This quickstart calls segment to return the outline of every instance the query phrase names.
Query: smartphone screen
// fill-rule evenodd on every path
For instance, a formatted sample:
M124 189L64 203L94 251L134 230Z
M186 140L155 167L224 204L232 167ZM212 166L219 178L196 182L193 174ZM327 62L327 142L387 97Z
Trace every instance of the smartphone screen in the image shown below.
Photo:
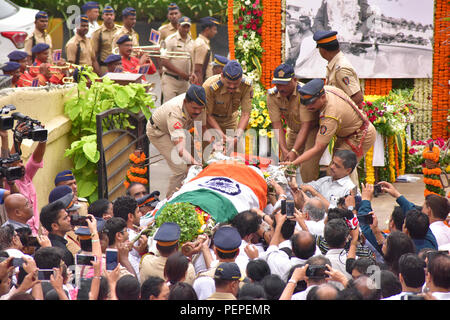
M286 200L286 213L287 217L293 217L294 215L295 205L294 200Z
M281 200L281 214L285 215L286 213L286 200L282 199L284 200Z
M12 266L18 267L22 266L22 265L24 262L25 261L21 258L13 258L12 262Z
M118 263L118 254L117 249L106 249L106 270L113 270L117 267Z
M54 271L52 270L54 269L39 269L38 272L38 280L43 281L50 281L50 278Z
M96 256L90 255L81 254L77 254L76 257L76 264L79 265L83 265L92 266L91 261L96 261Z

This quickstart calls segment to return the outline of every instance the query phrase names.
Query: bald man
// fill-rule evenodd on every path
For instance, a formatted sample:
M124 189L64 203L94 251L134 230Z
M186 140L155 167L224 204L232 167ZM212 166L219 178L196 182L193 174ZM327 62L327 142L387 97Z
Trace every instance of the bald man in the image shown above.
M13 193L6 197L4 201L4 204L8 220L2 225L12 224L15 230L21 228L31 228L27 223L33 216L33 207L30 201L23 195L19 193Z

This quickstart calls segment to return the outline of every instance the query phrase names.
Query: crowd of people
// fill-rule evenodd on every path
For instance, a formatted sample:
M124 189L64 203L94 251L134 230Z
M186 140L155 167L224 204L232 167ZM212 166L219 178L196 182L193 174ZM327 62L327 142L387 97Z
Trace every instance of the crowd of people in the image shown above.
M374 143L376 130L361 110L364 98L356 72L340 50L335 31L319 31L313 37L321 56L328 61L326 85L322 79L314 79L304 84L296 79L292 66L283 63L273 71L273 87L267 91L268 112L279 143L282 165L300 167L301 182L291 177L287 187L271 180L267 204L238 213L228 221L216 224L211 235L204 234L184 243L180 243L181 226L174 222L165 222L151 235L142 234L144 215L155 211L159 202L159 190L150 194L149 185L130 183L125 194L115 199L100 199L92 203L78 196L76 178L69 169L58 173L46 204L39 210L33 178L43 164L46 142L41 140L25 166L20 159L10 164L23 168L21 178L7 180L0 194L5 213L0 231L0 300L361 300L450 299L450 229L448 224L450 203L447 198L429 194L420 205L412 203L389 182L381 182L376 186L384 193L393 197L398 205L392 209L388 230L381 230L378 220L382 213L372 211L375 185L358 183L357 165ZM177 4L170 4L168 10L169 23L159 29L163 45L172 54L161 58L164 105L154 110L147 124L147 137L165 159L172 172L165 195L168 200L181 186L191 165L202 165L185 145L187 135L198 121L203 127L216 130L207 140L233 147L243 142L251 111L254 84L244 74L239 62L219 56L211 57L209 41L217 32L217 20L210 17L202 18L200 34L194 42L189 35L191 19L182 16ZM124 71L137 72L147 64L146 73L156 73L158 69L146 53L134 58L132 48L140 45L133 27L136 21L135 9L127 8L122 12L123 28L114 25L114 10L108 5L103 10L103 27L95 26L100 7L94 1L84 5L86 15L81 16L77 33L66 45L68 64L91 65L97 73ZM21 61L33 58L33 67L52 66L49 62L51 46L46 43L46 13L41 11L36 17L36 29L30 53L12 52L10 58L23 58L5 65L3 72L23 71L13 83L25 82L22 75L33 70ZM8 148L8 131L0 131L2 139L2 159L19 152L25 125L14 130L14 147ZM319 161L332 139L334 146L327 173L320 175ZM182 63L173 55L174 51L189 51L189 63ZM294 202L291 212L284 205L288 198ZM64 79L58 72L52 72L52 77ZM57 65L66 66L66 60L58 60ZM119 55L113 54L116 45Z
M55 187L49 195L49 203L39 212L39 221L44 229L35 235L28 224L33 217L33 207L24 194L4 191L4 204L8 219L0 228L0 257L1 300L18 300L26 299L49 300L243 300L403 300L408 299L449 300L450 230L448 226L449 201L437 195L428 195L421 206L411 203L389 182L380 182L381 190L393 197L398 204L393 210L389 222L388 230L381 230L378 221L379 212L372 211L371 202L374 196L374 185L362 185L361 194L355 192L349 176L356 166L356 156L352 151L340 150L334 154L329 176L298 186L292 177L287 190L293 197L296 206L292 215L281 211L281 202L288 197L286 190L273 180L270 185L275 189L263 211L258 208L239 213L228 222L216 224L212 235L200 234L195 240L179 243L181 228L176 222L164 222L151 237L140 233L140 218L159 203L158 192L149 194L147 187L139 183L132 183L125 194L112 201L101 199L89 205L77 196L76 179L68 169L55 176ZM94 257L92 262L82 262L85 256ZM110 250L116 253L115 259L109 259Z

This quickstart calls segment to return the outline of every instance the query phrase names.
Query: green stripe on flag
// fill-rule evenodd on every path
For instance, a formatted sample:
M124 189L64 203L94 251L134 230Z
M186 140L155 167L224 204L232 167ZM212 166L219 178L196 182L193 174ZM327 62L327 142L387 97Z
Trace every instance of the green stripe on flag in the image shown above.
M199 189L192 191L186 192L179 195L173 199L172 199L167 203L175 203L186 202L199 207L206 212L210 214L216 223L226 222L230 220L238 213L235 207L232 202L228 199L222 196L216 192L206 189ZM164 204L158 211L155 215L155 220L159 215L165 206Z

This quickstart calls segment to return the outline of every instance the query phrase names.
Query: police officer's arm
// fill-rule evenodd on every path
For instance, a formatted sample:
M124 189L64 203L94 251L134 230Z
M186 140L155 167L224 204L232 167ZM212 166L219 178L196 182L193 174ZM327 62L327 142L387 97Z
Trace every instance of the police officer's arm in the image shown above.
M272 122L272 126L275 131L275 136L279 144L280 148L282 152L282 157L284 160L289 152L288 148L287 150L287 145L285 135L282 127L282 123L280 119L279 121L274 121Z
M206 95L206 106L205 106L207 118L207 123L210 128L217 130L217 132L222 138L222 139L226 140L227 136L225 134L222 130L212 114L214 109L215 98L212 91L210 87L205 85L202 87L204 87Z
M298 165L304 162L309 160L313 157L324 152L329 143L332 139L336 132L338 127L337 119L330 117L326 117L320 120L320 127L316 137L315 143L313 147L307 150L300 156L296 160L291 163L294 165Z
M239 122L237 128L236 135L239 136L244 132L248 125L249 120L250 118L250 114L252 107L253 90L253 86L251 84L247 89L243 95L241 99L241 114Z
M173 140L173 141L177 149L177 151L180 157L188 164L201 165L201 164L197 162L187 149L184 147L185 143L185 139L182 137L178 137L174 139Z
M297 135L295 142L293 146L293 149L298 150L305 144L309 131L314 127L315 123L315 121L310 121L306 122L302 122L302 123L301 127Z
M206 79L203 78L203 65L208 49L202 46L197 46L199 47L194 48L194 73L198 79L198 83L202 84Z
M67 43L66 48L67 61L70 63L75 63L76 55L76 46L74 42L69 42L71 43Z
M338 87L342 89L355 103L358 107L364 100L364 98L360 86L359 81L355 77L353 71L349 69L344 67L336 71L336 80L338 84Z

